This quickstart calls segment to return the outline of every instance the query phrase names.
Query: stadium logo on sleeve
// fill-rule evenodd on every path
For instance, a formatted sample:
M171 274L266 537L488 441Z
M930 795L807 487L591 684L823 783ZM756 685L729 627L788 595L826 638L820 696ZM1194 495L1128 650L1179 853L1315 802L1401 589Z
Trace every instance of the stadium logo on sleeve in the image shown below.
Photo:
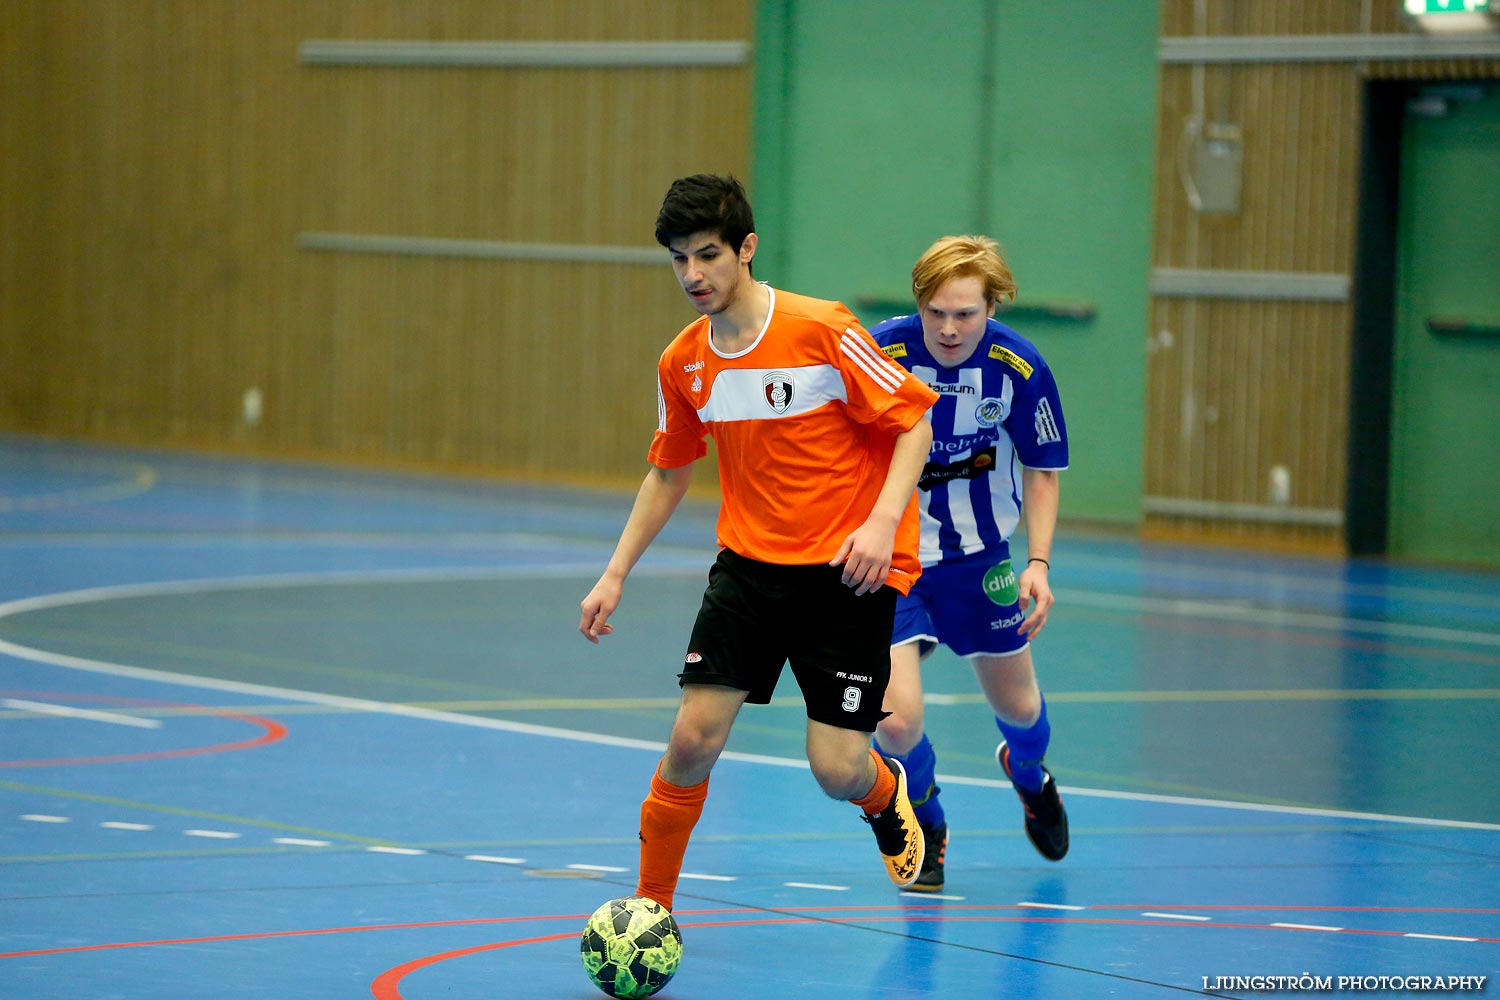
M881 348L883 354L891 358L898 358L906 356L908 353L907 346L903 343L892 343Z
M1038 445L1058 443L1062 440L1062 435L1051 409L1048 399L1044 396L1039 399L1036 407L1034 420Z
M767 372L763 377L764 395L767 403L776 414L784 414L792 403L794 387L792 377L789 373L782 371Z
M1013 352L998 344L991 347L989 354L990 358L999 359L1003 361L1022 375L1024 379L1029 379L1034 370L1032 365Z

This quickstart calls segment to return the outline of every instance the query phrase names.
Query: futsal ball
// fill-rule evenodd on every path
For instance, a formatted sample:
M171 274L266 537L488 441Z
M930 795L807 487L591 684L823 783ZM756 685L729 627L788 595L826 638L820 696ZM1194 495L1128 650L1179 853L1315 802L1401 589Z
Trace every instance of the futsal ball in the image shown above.
M613 899L601 905L590 917L582 933L580 949L583 966L593 982L608 996L633 1000L652 996L665 986L676 972L682 955L682 937L671 913L652 899L637 896Z

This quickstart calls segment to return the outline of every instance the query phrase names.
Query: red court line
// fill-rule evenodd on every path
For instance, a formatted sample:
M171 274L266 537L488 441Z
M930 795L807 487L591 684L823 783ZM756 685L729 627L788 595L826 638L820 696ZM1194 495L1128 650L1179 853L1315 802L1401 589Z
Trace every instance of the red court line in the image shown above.
M0 769L149 761L246 750L280 741L287 736L288 730L282 724L266 718L194 704L152 701L122 697L81 693L39 692L6 692L6 696L21 695L34 699L43 698L154 708L189 709L217 717L243 722L263 729L261 736L232 742L148 752L63 758L0 761Z
M571 931L564 933L532 938L492 943L422 957L392 968L378 976L371 984L371 991L376 1000L404 1000L398 985L408 974L434 964L483 952L527 944L540 943L576 938L580 932Z
M844 917L788 916L750 920L679 922L682 928L699 928L818 922L846 923L861 920L876 922L1027 922L1187 928L1198 927L1285 931L1301 930L1258 924L1103 918L1037 915L1033 909L1016 905L989 904L955 907L936 904L916 906L889 905L857 907L800 908L794 912L813 914L832 912L863 914ZM0 960L123 949L274 939L361 932L440 928L560 920L585 921L590 913L531 915L292 930L96 944L0 953ZM522 944L557 940L576 935L576 930L563 934L493 943L446 954L453 957ZM759 908L682 911L679 917L766 913ZM442 955L415 960L382 974L382 978L404 968L407 972L444 960ZM1333 933L1404 937L1404 930L1344 929ZM1002 916L998 914L963 916L951 910L1027 910L1024 916ZM1483 943L1500 944L1500 938L1462 935ZM1391 912L1430 912L1419 908L1391 908ZM1488 913L1492 910L1451 910L1435 912ZM1329 910L1360 910L1356 907L1325 907ZM890 916L877 916L874 912L898 910ZM1125 908L1123 903L1091 909ZM1178 907L1184 909L1207 909L1215 907Z
M0 953L0 959L4 959L134 948L173 946L189 944L260 940L346 933L466 926L512 922L563 919L587 920L590 914L581 913L574 915L542 916L520 916L341 927L237 934L184 938L109 943L6 953Z
M820 917L784 917L749 920L679 923L681 929L770 925L798 923L894 922L1015 922L1089 924L1116 926L1192 927L1215 927L1229 929L1279 930L1297 930L1266 925L1213 923L1201 924L1162 920L1130 920L1064 917L1012 916L987 915L966 917L942 914L901 915L834 918ZM373 1000L409 1000L399 989L402 980L411 973L446 961L511 947L570 939L578 936L578 931L544 936L491 943L421 957L391 968L371 982ZM1404 936L1405 932L1345 929L1335 933L1371 934L1385 936ZM1483 942L1500 943L1500 938L1478 938ZM994 906L976 908L1015 909L1019 907ZM757 912L748 911L710 911L706 912ZM830 909L862 909L856 907Z
M1279 911L1359 912L1380 913L1434 913L1495 914L1500 913L1500 909L1428 907L1386 907L1254 904L1241 905L1231 904L1148 904L1137 905L1127 904L1098 904L1087 907L1092 910L1138 909L1161 910L1212 910Z

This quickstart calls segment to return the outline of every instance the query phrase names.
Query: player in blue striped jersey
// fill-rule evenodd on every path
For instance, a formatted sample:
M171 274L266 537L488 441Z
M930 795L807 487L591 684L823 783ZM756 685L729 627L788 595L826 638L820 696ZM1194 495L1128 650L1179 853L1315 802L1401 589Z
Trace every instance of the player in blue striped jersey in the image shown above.
M909 890L936 892L943 888L947 824L935 782L935 754L923 728L920 663L940 642L971 662L1003 736L995 755L1023 804L1027 837L1045 858L1059 861L1068 851L1067 819L1054 780L1042 762L1051 737L1045 700L1037 683L1030 645L1046 624L1054 599L1047 579L1058 508L1059 472L1068 466L1067 432L1055 379L1035 345L992 317L998 304L1014 296L1016 284L996 242L984 236L962 236L939 239L912 268L917 313L888 320L870 330L884 352L926 382L940 397L929 413L935 439L919 484L922 577L898 606L892 645L892 673L884 707L891 713L877 728L879 751L900 758L909 776L911 798L927 841L923 872ZM1028 552L1024 560L1012 556L1008 539L1024 519Z

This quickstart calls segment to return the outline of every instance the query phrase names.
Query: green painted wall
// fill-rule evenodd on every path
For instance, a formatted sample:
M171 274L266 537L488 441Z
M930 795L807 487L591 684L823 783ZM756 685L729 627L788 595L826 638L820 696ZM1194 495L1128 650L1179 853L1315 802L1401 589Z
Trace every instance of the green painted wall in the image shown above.
M1479 101L1455 100L1444 117L1406 116L1398 239L1397 314L1393 371L1389 550L1393 556L1500 566L1500 402L1500 183L1500 84L1490 84ZM1477 327L1470 332L1433 333L1427 322L1432 318L1469 320Z
M1069 425L1072 462L1064 481L1063 517L1136 524L1140 518L1145 360L1156 100L1158 16L1155 4L1037 3L942 0L920 5L879 0L758 0L753 195L762 240L756 275L796 291L846 301L867 324L910 308L910 266L936 237L957 232L985 232L1003 243L1020 286L1019 307L1002 318L1037 343L1058 375ZM1037 311L1049 304L1093 306L1096 316L1081 323Z

